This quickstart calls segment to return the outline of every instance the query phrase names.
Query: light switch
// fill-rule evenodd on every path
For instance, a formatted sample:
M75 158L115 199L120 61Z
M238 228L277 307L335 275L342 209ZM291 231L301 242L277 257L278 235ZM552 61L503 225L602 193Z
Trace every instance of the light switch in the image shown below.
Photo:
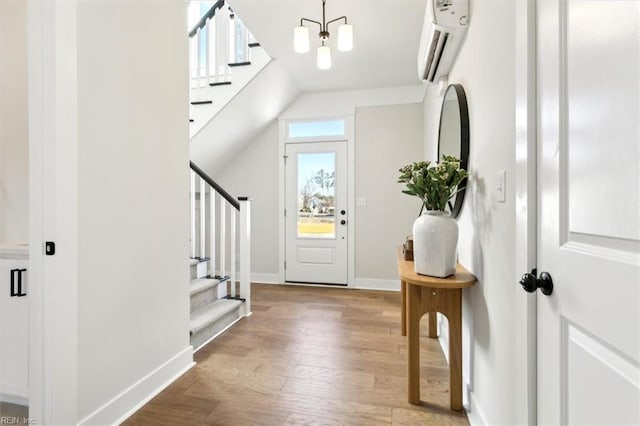
M357 197L356 200L356 204L358 207L362 207L367 206L367 198L365 197Z
M505 203L506 201L506 171L500 171L498 174L496 189L497 201L500 203Z

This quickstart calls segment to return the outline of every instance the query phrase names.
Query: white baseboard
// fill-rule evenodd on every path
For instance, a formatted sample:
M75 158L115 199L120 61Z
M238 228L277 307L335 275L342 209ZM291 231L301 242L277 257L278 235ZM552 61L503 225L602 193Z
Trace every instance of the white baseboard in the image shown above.
M449 364L449 332L446 317L439 313L437 314L438 322L437 326L438 330L438 340L446 360Z
M240 316L240 317L236 319L231 323L214 335L207 340L194 350L194 353L198 351L209 343L211 342L242 319L245 316Z
M367 278L356 278L353 288L360 289L377 290L396 291L400 291L400 280L371 279ZM251 282L269 284L289 284L289 283L282 283L279 278L279 274L263 273L251 273ZM315 286L323 286L320 284L311 284ZM327 287L337 287L334 285L327 285ZM305 282L300 284L306 284ZM293 284L297 283L290 283Z
M483 426L488 424L484 415L477 404L473 393L469 391L469 407L466 407L467 417L471 426Z
M79 425L107 425L120 424L194 365L193 358L193 348L190 345L111 400L79 422Z
M400 281L396 279L388 280L390 279L381 279L359 278L355 278L354 288L359 289L380 290L395 291L400 291Z
M468 402L465 406L467 416L471 426L482 426L487 425L486 418L476 403L473 392L469 391L469 378L463 375L463 382L464 396L468 396ZM446 323L446 319L442 314L438 314L438 340L447 363L449 363L449 331L448 326Z
M251 273L251 282L255 283L276 284L281 284L278 273Z
M29 401L28 397L23 397L6 394L0 393L0 402L4 402L6 403L18 405L27 406L29 405Z

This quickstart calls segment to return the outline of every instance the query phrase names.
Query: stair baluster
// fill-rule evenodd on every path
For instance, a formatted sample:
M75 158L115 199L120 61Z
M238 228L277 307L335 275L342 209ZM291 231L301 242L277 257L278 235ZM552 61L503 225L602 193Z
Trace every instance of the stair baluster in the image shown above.
M210 66L210 50L211 46L210 31L210 25L206 25L203 29L204 33L203 42L204 40L204 46L203 48L205 57L204 58L205 65L204 70L204 90L207 91L209 86L211 73Z
M205 236L206 228L206 196L205 181L200 177L199 196L199 204L200 222L199 220L200 235L199 239L200 245L199 257L203 258L207 257L206 250L206 234Z
M220 276L226 276L226 216L227 204L222 199L220 204L219 225L219 255L220 261L219 270Z
M216 18L216 25L217 29L215 42L216 46L218 68L216 71L216 81L230 81L231 77L231 72L228 66L228 60L230 48L228 33L229 33L230 19L228 9L227 7L223 7L219 12L218 18Z
M247 197L239 197L240 231L239 241L240 249L240 296L246 300L242 307L243 315L247 316L251 315L251 280L250 276L251 254L251 200Z
M190 258L197 258L196 247L196 207L195 196L196 198L195 184L196 174L192 171L190 175L190 225L191 231L190 235L191 249Z
M209 186L209 204L210 202L209 211L209 259L210 257L209 266L209 276L213 277L217 275L216 268L216 263L218 260L215 249L216 245L215 246L216 234L215 230L216 222L216 210L215 206L216 200L216 193L213 187Z
M237 296L236 291L236 224L236 215L237 211L231 208L229 220L230 242L230 269L229 273L230 281L230 296L234 298Z

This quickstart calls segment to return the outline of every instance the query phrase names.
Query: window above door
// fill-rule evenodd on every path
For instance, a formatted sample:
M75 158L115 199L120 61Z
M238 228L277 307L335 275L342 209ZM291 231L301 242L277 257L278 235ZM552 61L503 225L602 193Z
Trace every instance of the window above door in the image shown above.
M311 120L299 120L287 122L287 131L286 140L292 142L301 141L324 140L338 140L346 138L345 118L331 118L333 119Z

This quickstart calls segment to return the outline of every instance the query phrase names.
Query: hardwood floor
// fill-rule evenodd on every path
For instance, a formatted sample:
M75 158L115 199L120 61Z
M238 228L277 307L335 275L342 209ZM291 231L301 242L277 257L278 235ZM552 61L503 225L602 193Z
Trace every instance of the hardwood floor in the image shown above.
M29 410L27 406L19 405L14 404L0 401L0 425L10 424L13 425L21 425L30 424L29 414Z
M421 326L421 372L422 406L413 406L407 402L407 355L406 338L400 335L400 293L330 288L252 284L253 315L244 319L196 354L197 365L175 382L126 421L124 425L288 425L468 425L466 415L449 410L448 369L437 340L427 338L426 316Z

